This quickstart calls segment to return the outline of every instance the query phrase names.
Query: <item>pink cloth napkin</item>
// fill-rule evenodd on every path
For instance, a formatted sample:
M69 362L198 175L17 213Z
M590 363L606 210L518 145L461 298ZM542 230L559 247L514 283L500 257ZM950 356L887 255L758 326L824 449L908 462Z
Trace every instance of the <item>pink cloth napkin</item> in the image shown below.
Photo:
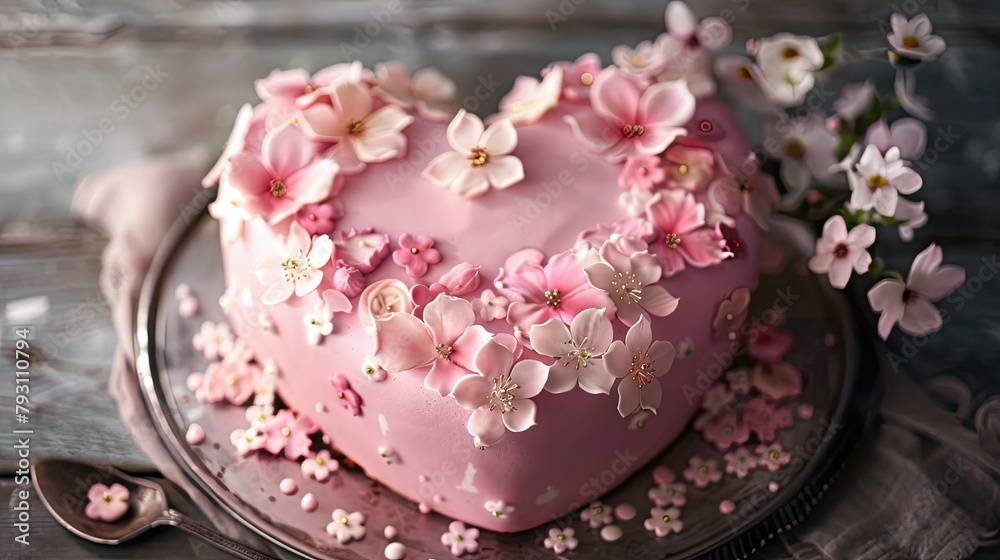
M803 560L882 560L899 559L942 560L967 558L982 544L994 541L1000 524L1000 513L990 509L1000 496L1000 445L985 450L983 442L1000 442L1000 400L987 401L972 421L968 406L959 415L948 412L905 375L886 365L884 398L875 432L862 446L816 511L793 531L785 533L761 551L761 557ZM188 481L161 443L146 410L132 365L134 306L143 278L163 234L195 197L203 194L198 182L207 166L207 157L194 151L169 155L127 165L90 176L80 185L73 204L75 211L105 230L111 239L103 255L102 288L113 309L119 342L110 382L111 395L117 400L123 418L136 440L165 477L181 486L219 530L238 540L265 551L265 545L253 533L220 511ZM978 434L962 423L975 424Z

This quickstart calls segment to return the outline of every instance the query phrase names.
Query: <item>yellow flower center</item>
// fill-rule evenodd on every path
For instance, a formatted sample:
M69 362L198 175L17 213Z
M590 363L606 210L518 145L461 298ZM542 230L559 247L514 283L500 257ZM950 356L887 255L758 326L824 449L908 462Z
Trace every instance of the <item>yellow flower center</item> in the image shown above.
M681 243L681 239L679 235L675 233L666 233L664 240L668 248L673 249L677 249Z
M645 350L641 350L633 356L630 365L630 373L631 379L637 383L640 389L647 384L653 379L655 372L655 365L654 361L649 360Z
M903 46L907 48L915 49L921 47L921 42L917 37L910 35L903 37L902 42Z
M513 405L514 396L513 391L519 388L519 385L513 381L509 375L501 375L493 380L493 389L490 394L490 412L498 407L503 414L517 409Z
M489 160L489 155L485 148L478 147L471 150L471 154L468 159L471 161L472 165L478 167L486 164Z
M790 139L786 144L785 150L788 156L794 159L800 159L804 156L805 152L805 147L802 142L796 139Z
M290 428L286 426L281 429L281 431L282 435L286 437L290 436L291 432Z
M640 136L644 133L644 125L625 124L622 130L623 134L626 138L631 138L635 137Z
M544 291L544 296L546 305L556 308L562 303L560 291L556 289Z
M886 177L880 174L876 174L869 177L867 181L869 188L873 191L877 190L877 189L888 185L888 181Z
M632 271L626 272L619 272L614 275L612 279L613 294L617 300L622 301L630 305L639 303L641 299L643 286Z
M364 123L361 121L351 121L347 127L347 132L351 135L355 135L359 134L364 131Z
M270 192L274 197L279 198L283 197L287 192L287 188L286 184L282 181L278 180L272 180L270 183Z
M594 77L591 73L587 72L581 75L580 80L581 84L585 86L591 86L594 81Z
M449 358L453 351L453 349L451 346L447 346L443 344L438 344L435 348L440 357L444 359L449 359Z

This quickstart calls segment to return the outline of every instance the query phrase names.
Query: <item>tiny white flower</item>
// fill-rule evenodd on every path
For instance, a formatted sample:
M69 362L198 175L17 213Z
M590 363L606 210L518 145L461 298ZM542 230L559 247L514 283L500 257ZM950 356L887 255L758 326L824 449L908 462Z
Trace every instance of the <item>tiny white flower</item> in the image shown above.
M888 42L895 53L908 58L921 61L930 61L935 59L944 51L946 46L944 40L940 37L932 34L932 24L926 14L920 14L909 20L903 15L898 13L893 13L890 17L890 23L892 30L887 36Z
M296 222L292 222L287 239L280 253L267 256L262 259L255 272L259 281L269 287L261 297L261 302L268 305L284 302L294 295L301 297L315 290L323 279L322 267L329 262L333 249L333 241L325 234L311 241L309 233Z
M336 537L339 543L344 544L352 540L359 540L365 537L366 531L364 524L365 522L365 515L360 512L349 513L345 510L337 508L333 511L332 516L333 521L327 525L326 529L328 534Z
M446 135L449 146L455 151L446 152L433 159L423 171L425 178L458 194L468 197L475 197L486 193L490 188L505 189L523 180L524 172L521 159L511 154L517 145L518 135L513 123L506 119L498 120L485 129L482 119L461 109L448 127Z
M485 508L495 517L501 518L513 514L515 508L507 504L502 500L488 500L485 504Z
M848 172L848 178L852 192L851 203L854 207L864 210L874 209L884 216L891 216L895 214L899 199L899 194L914 194L922 185L922 179L916 172L905 166L897 147L889 148L884 157L876 146L870 144L864 151L853 172Z
M321 301L316 303L311 311L305 315L304 320L306 327L306 332L308 341L311 345L315 345L319 344L323 337L331 334L333 330L333 313L325 302Z

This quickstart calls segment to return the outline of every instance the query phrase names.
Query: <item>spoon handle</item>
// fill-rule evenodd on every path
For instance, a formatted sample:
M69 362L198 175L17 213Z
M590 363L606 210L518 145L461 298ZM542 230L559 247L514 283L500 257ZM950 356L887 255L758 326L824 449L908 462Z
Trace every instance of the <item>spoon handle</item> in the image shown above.
M226 537L217 531L196 522L172 508L164 511L164 521L168 524L200 538L219 549L228 553L237 558L245 560L277 560L274 558L266 555Z

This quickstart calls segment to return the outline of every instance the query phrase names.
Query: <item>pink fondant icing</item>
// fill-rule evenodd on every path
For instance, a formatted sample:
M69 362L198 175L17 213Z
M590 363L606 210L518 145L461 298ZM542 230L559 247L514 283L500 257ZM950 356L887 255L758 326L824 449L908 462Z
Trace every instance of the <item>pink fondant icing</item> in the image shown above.
M537 425L521 433L508 433L488 449L476 449L467 428L470 411L424 387L426 368L389 375L385 383L367 383L361 366L373 351L373 337L359 320L357 298L351 298L356 312L335 314L333 332L317 346L308 344L303 318L321 299L321 289L268 308L274 328L262 330L253 319L240 326L259 356L273 360L278 369L277 391L286 404L313 419L336 447L376 479L413 501L425 503L443 515L491 530L510 532L536 527L591 503L655 457L680 434L697 409L699 398L691 390L703 391L727 369L731 340L713 335L713 321L720 303L737 288L757 286L757 238L753 221L743 213L734 220L742 251L738 257L707 268L689 267L661 283L680 303L669 317L651 317L653 338L678 344L686 338L694 350L662 376L663 404L636 429L617 410L617 393L595 395L576 389L558 395L544 391L532 399L537 405ZM408 232L431 237L442 258L429 264L426 278L438 278L462 263L474 263L485 281L463 297L478 300L511 255L528 247L540 249L547 258L571 248L581 233L628 217L618 202L621 167L579 145L563 117L590 109L584 104L565 104L553 109L535 124L519 126L515 154L523 163L525 179L503 191L492 189L475 199L458 196L420 176L429 161L451 149L444 136L447 125L418 118L405 131L409 146L403 158L371 165L348 180L339 198L346 209L337 229L371 228L393 240ZM227 284L235 294L247 287L257 302L267 288L253 276L260 259L280 252L294 215L274 225L256 217L246 221L243 237L222 247ZM689 125L689 140L699 141L731 161L743 161L750 146L735 119L718 99L700 99ZM358 416L348 407L332 405L339 399L329 380L342 375L364 403ZM411 287L415 282L403 268L387 263L364 275L368 283L395 278ZM491 333L515 334L506 320L486 321L476 312L476 321ZM496 516L482 506L490 499L514 506L511 515ZM628 326L614 320L614 339L623 340ZM393 461L380 457L380 449L392 449ZM245 319L241 313L230 311L234 323ZM521 359L540 358L527 349ZM328 404L315 413L318 400Z

